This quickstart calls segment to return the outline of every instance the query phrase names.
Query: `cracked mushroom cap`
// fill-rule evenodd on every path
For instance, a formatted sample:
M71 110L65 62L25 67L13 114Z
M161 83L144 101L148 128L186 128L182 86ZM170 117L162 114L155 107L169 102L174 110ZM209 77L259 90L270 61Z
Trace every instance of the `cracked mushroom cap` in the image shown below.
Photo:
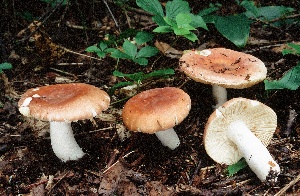
M269 107L258 101L248 99L244 98L233 98L221 106L213 112L209 118L205 127L203 139L206 152L213 160L219 163L224 163L228 165L231 165L239 161L242 157L236 146L232 141L228 139L227 135L227 131L231 122L238 120L242 120L258 139L266 146L269 144L277 126L277 117L275 112Z
M178 88L172 87L166 87L164 88L157 88L144 91L136 95L127 101L122 111L122 115L123 121L125 125L129 130L133 131L137 131L152 134L153 133L171 128L183 121L183 120L188 114L190 110L191 106L191 100L188 94L182 90Z
M260 82L266 78L267 70L263 62L259 59L251 55L224 48L216 48L212 49L207 49L200 51L194 50L190 50L184 53L180 60L180 67L183 72L188 76L197 82L201 82L207 84L213 84L227 88L232 88L241 89L245 88L250 87Z
M59 84L40 87L35 88L31 89L24 93L18 103L20 114L21 112L24 116L33 117L37 119L47 121L68 122L80 120L93 118L98 114L109 107L110 102L110 98L108 94L102 90L94 86L82 83L72 83L68 84Z

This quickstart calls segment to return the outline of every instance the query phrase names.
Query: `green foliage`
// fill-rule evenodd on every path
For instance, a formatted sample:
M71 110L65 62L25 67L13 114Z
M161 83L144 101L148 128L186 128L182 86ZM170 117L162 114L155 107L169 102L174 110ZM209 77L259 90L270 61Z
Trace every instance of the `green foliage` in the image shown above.
M295 67L290 70L279 80L272 81L264 80L265 86L265 90L282 89L296 90L299 88L300 84L300 63L298 63Z
M163 77L175 74L173 69L170 68L166 69L156 70L147 74L146 74L143 72L139 72L131 74L126 74L116 70L113 73L114 76L120 77L124 78L123 77L131 80L138 84L139 84L144 80L155 77Z
M228 176L232 176L238 172L239 171L243 169L248 166L248 165L244 158L242 158L242 159L238 161L238 162L227 167L226 171L228 174Z
M282 53L283 55L290 54L300 55L300 45L292 43L289 43L287 44L289 48L283 50Z
M194 42L199 39L197 37L192 31L199 27L203 28L207 30L206 24L200 15L196 15L192 14L188 2L181 0L175 0L167 2L165 8L165 14L161 5L158 0L146 1L148 0L136 0L137 5L142 8L146 11L154 15L152 18L154 22L158 23L158 27L153 30L153 32L162 33L168 33L172 32L179 36L183 36L188 39Z
M292 13L295 9L283 6L274 6L256 7L253 1L246 0L242 1L236 0L236 2L246 10L244 13L225 16L221 16L213 14L214 11L218 10L218 7L220 7L220 4L215 4L217 5L210 4L210 7L199 12L198 15L202 16L205 22L214 24L217 30L225 37L234 44L239 47L244 47L246 44L249 37L250 27L253 20L259 20L263 21L267 23L275 19L281 18Z
M291 69L279 80L272 81L266 80L264 80L265 86L265 90L279 89L283 89L296 90L299 88L300 84L300 64L299 62L296 66ZM289 48L288 49L284 49L282 52L283 55L291 54L300 55L300 45L299 45L292 43L288 43Z
M125 39L125 40L122 45L122 49L118 49L113 47L109 47L109 45L114 45L116 48L119 41L116 37L111 36L107 36L108 40L100 42L97 46L91 46L86 49L87 52L92 52L97 53L98 57L103 58L107 55L110 54L111 57L119 59L118 58L131 60L136 63L144 66L148 64L148 60L147 58L154 56L158 53L158 49L152 46L148 46L148 45L143 46L147 42L152 40L153 39L153 35L149 33L145 32L139 32L136 34L133 42L129 41L125 35L132 35L132 31L128 34L123 34L121 37Z
M130 85L137 84L141 84L142 81L148 79L158 77L168 77L169 75L173 75L175 74L173 69L169 68L166 69L156 70L146 74L143 72L138 72L131 74L126 74L121 72L117 70L116 69L113 73L114 76L125 78L130 80L132 81L120 82L118 83L111 88L109 93L112 94L117 88L124 87Z
M241 47L245 46L249 37L250 28L251 22L244 14L237 14L239 15L219 16L215 16L214 19L216 29L225 37L236 45L236 46Z
M5 62L6 63L1 63L0 66L0 72L1 74L3 70L6 69L11 69L12 67L13 66L9 63Z

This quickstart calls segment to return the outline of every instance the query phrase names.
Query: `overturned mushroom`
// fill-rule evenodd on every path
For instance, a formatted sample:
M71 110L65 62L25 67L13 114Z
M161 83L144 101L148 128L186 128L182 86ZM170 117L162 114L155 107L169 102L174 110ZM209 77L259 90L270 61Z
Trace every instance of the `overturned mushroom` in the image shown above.
M277 117L275 112L267 106L257 101L241 98L235 98L228 101L213 112L209 118L205 127L204 134L204 144L207 154L215 161L219 163L224 163L228 165L234 164L244 157L249 166L261 181L269 180L275 182L280 171L279 165L274 160L268 151L266 147L269 143L277 126Z

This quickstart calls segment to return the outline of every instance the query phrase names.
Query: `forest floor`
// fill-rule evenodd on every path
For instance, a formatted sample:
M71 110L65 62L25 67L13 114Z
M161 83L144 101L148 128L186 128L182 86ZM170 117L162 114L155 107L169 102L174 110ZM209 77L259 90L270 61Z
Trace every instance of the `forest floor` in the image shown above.
M0 9L1 14L0 57L2 62L9 61L14 68L2 71L0 83L0 195L157 195L300 195L300 120L299 115L290 116L293 112L300 113L300 90L277 90L265 91L263 82L246 89L228 89L228 99L235 97L243 97L259 101L271 107L277 114L278 124L275 134L267 148L280 166L281 172L276 183L271 185L260 181L248 167L231 176L226 175L226 165L217 164L206 154L203 143L203 132L207 119L213 111L214 101L211 94L211 86L195 82L184 75L178 68L178 58L183 50L223 47L251 54L262 60L268 69L268 78L273 80L281 78L283 74L294 66L300 61L300 57L295 55L282 56L281 52L288 42L300 42L299 20L297 25L285 25L280 28L258 22L252 24L249 41L244 48L238 48L217 32L213 27L198 34L199 40L194 43L182 37L173 43L176 38L173 34L158 34L153 40L171 45L178 54L173 56L161 53L149 59L149 65L144 67L127 60L120 60L117 67L116 59L108 57L100 59L94 54L85 52L86 48L97 43L103 39L105 34L118 35L119 29L123 30L132 27L139 29L153 30L151 16L142 11L131 1L135 9L125 10L108 0L108 4L120 26L117 28L103 1L93 1L89 2L78 0L70 5L53 8L41 0L29 0L26 4L15 1L5 1ZM19 113L17 104L21 95L31 88L52 84L76 82L88 83L107 91L114 85L126 80L112 75L115 68L124 73L133 73L141 71L146 73L163 68L174 68L175 74L167 78L154 78L143 81L137 91L160 87L170 86L179 87L190 95L192 102L192 108L187 118L175 128L181 141L180 146L173 151L161 145L155 135L129 132L122 124L121 109L129 97L124 90L117 89L111 96L111 107L92 121L88 120L79 121L72 124L76 140L87 154L78 161L61 162L54 154L51 149L48 123L26 118ZM236 1L218 1L224 5L219 14L233 13ZM276 5L284 5L300 10L299 1L277 1ZM198 5L197 1L188 1L194 10L201 10L209 4ZM43 24L38 28L30 31L29 27L33 20L39 20ZM264 5L273 5L268 1L257 1ZM90 58L79 54L95 57Z

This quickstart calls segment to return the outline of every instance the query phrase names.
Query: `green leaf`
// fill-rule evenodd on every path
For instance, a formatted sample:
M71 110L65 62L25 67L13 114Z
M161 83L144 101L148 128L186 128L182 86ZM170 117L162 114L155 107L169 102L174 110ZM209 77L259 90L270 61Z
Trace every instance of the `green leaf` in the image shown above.
M228 174L228 176L232 176L242 169L248 166L248 165L244 158L243 158L236 163L232 165L228 166L226 170Z
M189 24L193 21L192 20L191 14L189 14L179 13L176 17L176 21L178 28L185 29L189 31L192 30L197 30L192 26Z
M2 73L2 70L5 69L11 69L12 67L13 66L9 63L5 62L6 63L1 63L0 66L0 73Z
M300 45L292 43L290 43L286 44L290 47L288 49L284 49L282 52L283 55L289 54L293 54L300 55Z
M200 27L206 30L208 30L208 28L205 22L202 17L197 15L192 15L191 13L192 20L190 24L194 27L196 28Z
M159 1L157 0L136 0L136 4L140 7L146 11L151 13L155 15L160 15L158 16L164 17L164 14L163 9Z
M125 74L119 71L115 70L113 73L114 76L120 77L124 77L132 80L136 82L138 82L138 81L142 80L144 74L143 72L139 72L131 74Z
M175 73L173 69L169 68L166 69L156 70L147 74L144 75L143 79L147 79L153 77L162 77L170 75L174 75Z
M154 16L152 17L153 21L157 23L160 26L165 25L165 23L163 19L164 15L163 9L159 1L157 0L136 0L136 4L143 9L148 12L152 13Z
M100 42L99 47L103 52L107 47L108 47L106 43L104 42Z
M120 82L112 86L109 90L109 92L108 92L110 96L112 96L117 88L125 87L126 86L133 85L134 83L135 82L127 81L125 82Z
M130 56L125 53L120 51L121 50L116 50L111 53L111 57L115 58L128 59L132 59Z
M259 18L262 20L268 21L279 18L283 17L283 16L291 13L296 10L295 9L290 7L280 6L266 6L258 8L258 11L257 16L251 11L249 11L245 12L245 15L249 18Z
M176 16L181 13L190 13L190 9L189 4L187 1L179 0L174 0L172 1L168 1L166 4L166 17L171 19L175 19Z
M240 5L246 9L246 10L250 12L256 17L260 16L259 15L259 9L255 6L254 1L251 1L245 0L241 2Z
M154 36L150 33L142 31L143 32L138 32L135 37L136 44L141 45L147 42L152 40Z
M125 40L122 47L123 47L124 53L125 53L133 59L133 57L134 59L137 53L137 46L130 42L131 41Z
M145 66L148 64L148 60L146 58L140 57L141 58L137 58L133 59L134 62L140 65Z
M279 89L283 89L296 90L299 88L300 84L300 63L298 63L295 67L290 70L279 80L272 81L264 80L265 86L265 90Z
M250 28L251 21L243 14L237 14L239 15L221 16L215 16L215 26L220 33L229 40L239 47L244 47L247 42L249 36Z
M91 45L93 46L89 46L88 49L87 47L85 51L88 52L93 52L98 53L96 52L101 52L101 51L97 46Z
M199 39L197 37L196 35L197 34L195 34L191 32L190 34L187 34L183 36L190 40L194 42Z
M209 8L204 9L200 11L197 15L200 16L205 16L210 14L218 10L222 5L217 3L215 4L210 3L209 6Z
M136 58L145 57L150 57L156 55L158 53L158 49L154 47L150 46L146 46L142 48L141 48L138 53L137 52Z
M170 26L160 26L156 28L152 31L154 32L161 33L166 33L173 32L173 28Z

